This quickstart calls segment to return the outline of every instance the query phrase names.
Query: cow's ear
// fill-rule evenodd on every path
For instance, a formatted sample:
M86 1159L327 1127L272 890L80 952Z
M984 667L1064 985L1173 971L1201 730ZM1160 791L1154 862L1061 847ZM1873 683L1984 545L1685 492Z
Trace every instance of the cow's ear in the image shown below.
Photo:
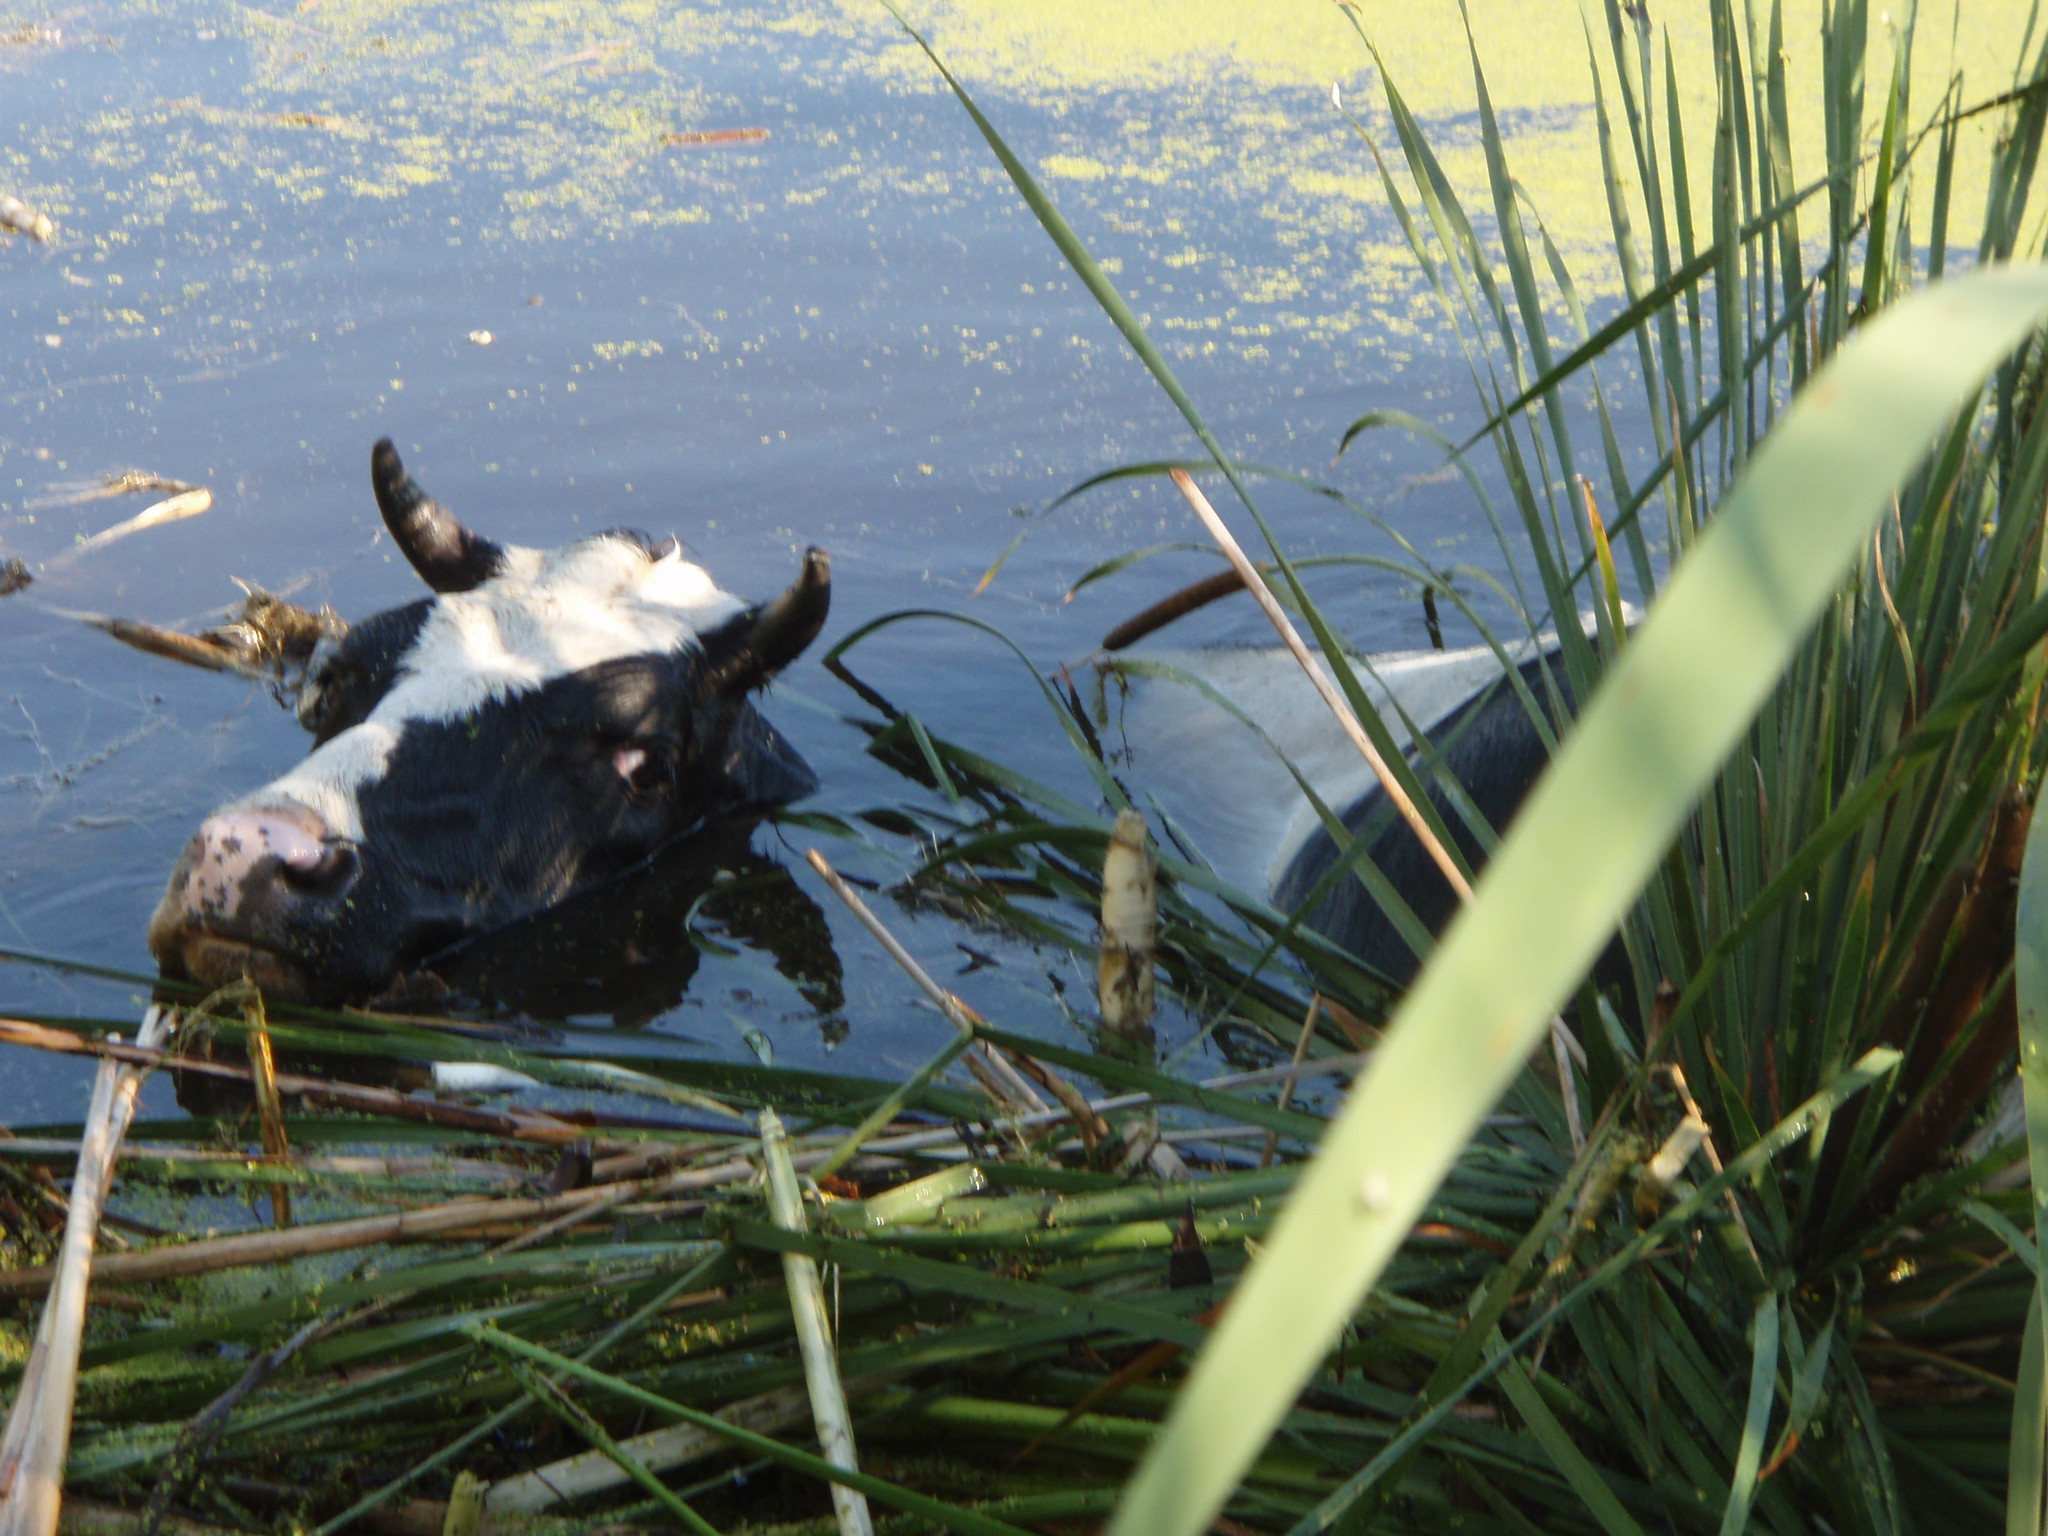
M372 456L373 485L382 516L400 550L434 592L451 593L469 591L498 573L503 564L503 552L497 544L472 532L411 480L390 438L377 441Z
M802 571L789 589L756 612L743 643L755 677L762 682L796 659L821 631L829 611L831 587L830 562L826 552L813 546L805 551Z

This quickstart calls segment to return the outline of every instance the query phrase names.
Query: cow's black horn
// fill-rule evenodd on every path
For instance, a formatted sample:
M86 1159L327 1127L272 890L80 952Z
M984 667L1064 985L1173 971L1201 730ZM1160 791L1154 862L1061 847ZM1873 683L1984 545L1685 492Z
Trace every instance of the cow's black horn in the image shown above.
M826 551L813 547L806 550L799 578L782 594L759 610L748 633L747 648L759 676L766 678L795 660L821 631L829 611L831 590L830 561Z
M497 574L503 564L503 551L493 542L474 533L412 481L390 439L378 440L372 454L372 480L382 516L400 550L432 589L441 593L467 592Z

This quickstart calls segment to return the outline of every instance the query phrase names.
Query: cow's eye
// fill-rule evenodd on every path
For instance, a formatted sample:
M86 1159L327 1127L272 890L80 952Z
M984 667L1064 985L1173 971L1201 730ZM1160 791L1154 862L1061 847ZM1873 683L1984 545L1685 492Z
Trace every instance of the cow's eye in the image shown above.
M671 766L667 754L652 744L628 743L614 747L611 753L611 764L623 782L629 795L634 799L650 798L665 792L672 781Z

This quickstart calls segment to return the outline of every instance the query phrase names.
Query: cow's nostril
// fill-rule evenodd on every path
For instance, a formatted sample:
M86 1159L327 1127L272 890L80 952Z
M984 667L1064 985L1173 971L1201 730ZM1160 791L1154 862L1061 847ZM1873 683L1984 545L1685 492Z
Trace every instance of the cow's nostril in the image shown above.
M342 842L326 842L312 849L297 848L280 859L282 874L286 883L296 891L310 895L330 895L337 892L352 879L359 866L359 857L353 845Z

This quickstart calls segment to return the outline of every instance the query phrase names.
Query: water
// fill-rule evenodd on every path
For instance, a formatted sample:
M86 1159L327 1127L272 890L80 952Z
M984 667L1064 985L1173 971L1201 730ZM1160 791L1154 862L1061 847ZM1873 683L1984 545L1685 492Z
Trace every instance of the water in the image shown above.
M831 640L892 609L934 607L995 625L1042 669L1085 657L1110 625L1215 566L1211 555L1171 552L1062 600L1083 571L1127 549L1200 537L1181 505L1157 482L1108 488L1048 518L1037 515L1066 486L1121 462L1191 455L1197 445L1021 204L967 118L884 14L863 6L598 6L548 0L385 8L328 0L272 11L194 0L0 16L0 183L58 218L58 244L0 247L0 551L43 569L35 588L0 604L0 944L146 972L143 926L178 850L207 809L275 775L304 751L304 736L259 690L132 654L50 609L90 610L191 627L234 599L233 576L358 618L418 592L381 533L366 478L369 444L391 434L420 481L491 537L543 545L616 524L681 535L730 590L765 597L788 583L803 544L828 547L836 575ZM1461 433L1478 424L1458 350L1405 264L1370 163L1326 98L1333 73L1365 104L1365 58L1333 7L1277 8L1254 29L1236 7L1133 7L1099 23L1071 6L962 8L937 15L936 37L1132 298L1226 442L1243 457L1333 479L1443 562L1502 568L1482 519L1434 452L1382 432L1333 467L1341 429L1366 410L1401 407ZM628 1013L651 1047L743 1054L765 1038L779 1061L898 1072L936 1048L944 1028L795 857L804 834L755 840L825 917L843 970L843 1007L822 1006L756 945L704 955L679 1002ZM852 657L863 677L955 739L1086 795L1030 673L998 642L958 626L925 620L891 629ZM1503 59L1508 128L1561 193L1555 234L1575 259L1599 248L1581 43L1545 22L1545 45ZM1066 1033L1048 978L1089 985L1069 960L926 914L899 919L918 952L1003 1023ZM825 780L815 807L849 816L917 793L862 752L861 706L809 657L767 706ZM62 487L134 467L211 487L213 511L51 567L80 538L139 510L137 499L50 504ZM1355 567L1318 580L1341 620L1369 648L1425 643L1413 587ZM6 965L0 1012L134 1016L139 988ZM1296 549L1394 550L1350 511L1284 486L1265 499ZM0 1086L0 1122L71 1117L81 1101L77 1071L28 1061ZM1180 626L1177 645L1263 638L1242 599ZM1474 133L1455 82L1430 124L1469 170ZM884 839L830 855L880 880L900 872L904 849ZM1430 82L1462 67L1420 23L1400 36ZM985 593L976 584L1027 522L1032 532ZM765 129L733 142L663 144L662 135ZM1544 72L1579 48L1576 89Z

